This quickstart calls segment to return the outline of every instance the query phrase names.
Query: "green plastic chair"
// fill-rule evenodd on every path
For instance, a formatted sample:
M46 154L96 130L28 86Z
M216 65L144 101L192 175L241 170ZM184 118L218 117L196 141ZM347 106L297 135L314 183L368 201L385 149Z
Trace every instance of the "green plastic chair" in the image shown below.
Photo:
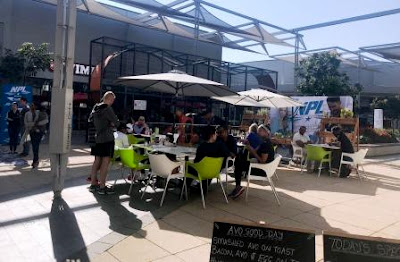
M331 174L331 166L332 152L328 151L321 147L309 145L306 145L306 150L307 154L305 164L306 165L308 161L318 161L320 162L319 169L318 177L320 177L321 172L323 163L328 163L329 165L329 171ZM303 167L305 166L301 166L301 173L303 173Z
M124 167L128 168L135 172L136 176L136 172L140 172L140 171L145 169L149 169L149 164L145 164L140 161L142 161L146 158L148 157L146 156L141 156L135 151L131 147L129 148L120 148L119 151L121 161ZM131 184L128 193L130 196L132 189L132 188L134 181L135 176L133 176L131 180Z
M199 181L200 185L201 193L202 198L203 208L205 208L205 203L203 190L202 185L202 181L205 180L216 178L220 184L222 190L227 204L229 203L223 186L221 181L220 172L224 158L222 157L218 158L210 157L204 157L201 161L196 163L190 162L186 162L185 172L184 185L182 189L185 189L186 199L188 199L187 192L186 178L191 178L195 180ZM189 166L193 168L193 169L197 171L198 176L189 173L188 170ZM181 195L183 194L183 190L182 191Z
M145 143L145 138L140 138L136 137L132 134L128 134L127 137L128 135L128 140L129 144L138 144Z

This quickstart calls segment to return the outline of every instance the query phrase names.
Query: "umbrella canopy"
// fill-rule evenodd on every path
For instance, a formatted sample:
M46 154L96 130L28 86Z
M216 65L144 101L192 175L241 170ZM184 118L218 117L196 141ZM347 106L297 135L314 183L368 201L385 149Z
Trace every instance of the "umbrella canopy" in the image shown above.
M201 97L224 96L238 96L236 92L232 91L223 84L202 78L189 75L183 72L177 70L173 70L167 73L154 74L120 77L116 83L140 89L143 91L157 92L173 94L177 96L197 96Z
M259 102L258 102L252 98L246 96L238 95L240 96L235 95L237 96L233 96L215 97L217 96L210 97L213 99L224 102L234 105L238 106L257 107L269 107L265 105Z
M215 99L226 102L236 105L249 106L262 107L279 108L292 107L303 106L303 104L294 100L289 97L278 94L262 89L253 89L245 91L239 92L237 93L241 96L232 96L220 98L216 97L212 97ZM254 104L252 105L252 100Z

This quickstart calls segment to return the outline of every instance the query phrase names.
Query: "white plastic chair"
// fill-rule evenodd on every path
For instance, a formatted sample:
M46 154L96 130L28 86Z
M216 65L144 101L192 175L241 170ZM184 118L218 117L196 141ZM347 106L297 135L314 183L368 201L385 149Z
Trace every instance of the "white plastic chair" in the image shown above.
M304 148L303 148L299 146L294 142L291 143L293 149L293 153L292 160L296 159L300 159L300 165L301 169L303 169L304 155Z
M163 204L163 203L167 190L168 184L171 179L182 178L184 177L184 173L181 171L178 173L172 173L174 169L178 168L183 164L180 162L171 161L165 154L150 154L148 155L149 157L150 165L152 172L151 176L156 176L162 177L167 179L166 183L160 204L160 208ZM142 199L144 195L149 184L151 180L150 176L149 178L146 185L144 190L141 197Z
M246 196L246 200L247 202L249 188L250 180L259 180L263 181L267 180L269 183L277 201L278 205L280 205L280 203L277 192L276 192L272 177L274 176L277 168L281 160L282 156L278 155L272 162L266 164L258 163L250 163L247 180ZM251 169L253 168L260 169L264 171L266 175L264 176L251 176Z
M358 169L359 165L362 169L364 177L367 178L367 176L363 166L363 162L366 155L368 151L368 149L360 149L358 152L354 153L342 153L341 158L341 160L339 168L339 175L341 171L342 164L347 164L355 168L356 170L356 172L360 180L361 180L361 176ZM344 157L348 157L352 160L344 160Z
M226 162L225 168L221 171L221 173L226 174L226 185L225 183L226 191L228 188L228 178L229 174L234 174L235 168L235 158L229 157L227 157ZM232 165L230 167L229 164L231 161Z

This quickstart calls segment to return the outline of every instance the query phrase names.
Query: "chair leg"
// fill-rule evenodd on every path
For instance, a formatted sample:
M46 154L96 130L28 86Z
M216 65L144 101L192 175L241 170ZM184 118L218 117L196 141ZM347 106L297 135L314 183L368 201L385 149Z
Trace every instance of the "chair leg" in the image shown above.
M250 172L247 177L247 183L246 192L245 199L247 203L248 197L249 186L250 180Z
M185 193L186 200L188 200L187 188L186 177L184 177L184 181L181 191L180 199L181 201L184 191Z
M160 204L160 207L162 207L165 197L167 190L168 184L170 179L168 176L166 183L162 197Z
M222 180L219 176L219 178L217 178L217 184L219 182L220 185L224 196L226 201L226 203L230 203L229 202L226 195L224 188L222 184Z
M203 192L202 181L200 181L200 185L201 193L203 208L205 209L206 207L205 206L204 193Z
M356 172L359 178L359 181L362 181L362 177L361 177L357 164L356 166Z
M275 196L276 200L279 206L280 205L281 205L279 198L277 193L273 182L271 178L268 176L268 180L270 184L272 190Z
M329 163L329 176L331 176L332 170L331 158L328 163Z
M363 166L364 165L360 165L360 166L362 169L364 175L367 180L368 178L368 177Z
M275 175L277 181L279 181L279 178L276 171L275 171L274 175Z
M134 177L132 177L131 182L130 189L129 187L128 195L131 195L132 190L134 182Z
M304 163L303 165L302 162L300 163L301 169L301 174L303 174L303 171L305 167L306 169L308 165L308 161L310 161L306 159L305 158Z
M143 198L148 186L149 186L151 179L152 178L149 178L142 193L141 199L143 199Z
M342 162L340 162L340 164L338 172L338 176L340 176L341 172Z
M319 178L321 173L322 167L322 161L320 161L319 169L318 178Z

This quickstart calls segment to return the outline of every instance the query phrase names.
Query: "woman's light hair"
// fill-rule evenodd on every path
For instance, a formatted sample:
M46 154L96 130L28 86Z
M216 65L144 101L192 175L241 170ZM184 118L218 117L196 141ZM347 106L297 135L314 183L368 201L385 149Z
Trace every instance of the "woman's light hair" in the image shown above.
M250 125L248 132L251 133L251 132L256 133L257 131L258 125L255 123L254 123Z

